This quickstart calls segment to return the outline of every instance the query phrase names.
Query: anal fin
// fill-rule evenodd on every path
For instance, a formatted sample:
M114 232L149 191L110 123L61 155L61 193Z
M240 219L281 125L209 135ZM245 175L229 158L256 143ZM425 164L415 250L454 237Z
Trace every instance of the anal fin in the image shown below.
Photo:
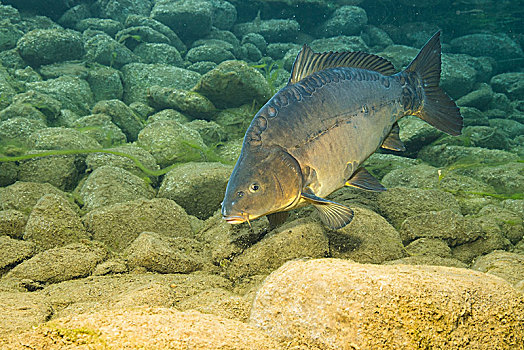
M289 212L285 211L286 212L277 212L270 214L266 215L269 221L270 229L273 229L279 226L285 222L289 215Z
M401 140L399 136L399 131L400 129L398 123L395 123L392 128L391 131L383 142L384 143L380 146L383 148L396 151L404 151L406 150L405 146Z
M319 212L321 219L326 225L332 229L339 229L345 226L351 222L353 218L354 214L353 210L345 206L316 196L312 194L302 193L301 196L306 201L315 206L315 207Z
M345 184L347 186L351 186L366 190L375 191L385 191L386 189L379 181L368 172L364 167L359 168Z

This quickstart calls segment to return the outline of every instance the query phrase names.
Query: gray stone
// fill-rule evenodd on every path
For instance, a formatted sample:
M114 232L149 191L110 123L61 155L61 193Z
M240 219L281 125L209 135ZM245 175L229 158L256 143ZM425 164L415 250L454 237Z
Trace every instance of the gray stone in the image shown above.
M365 25L363 31L363 38L368 46L375 48L371 52L375 52L383 50L387 47L394 44L393 40L390 37L384 30L373 25Z
M237 20L237 11L234 5L227 1L221 0L211 0L212 10L212 25L217 28L223 30L229 30Z
M243 45L247 43L253 44L261 53L263 52L265 53L268 46L267 42L266 41L262 35L255 33L249 33L245 35L242 38L241 44ZM271 44L274 45L286 45L281 43L276 43L278 44ZM282 56L283 54L288 50L286 50L282 52ZM289 46L288 49L290 48Z
M220 206L228 179L232 171L232 167L219 163L186 163L173 169L165 175L158 193L158 197L168 198L174 201L183 207L189 215L193 215L201 219L206 219L212 215Z
M258 104L264 104L270 97L271 92L268 83L261 73L256 70L243 61L227 61L221 63L214 69L203 75L194 90L200 93L210 99L216 107L220 108L231 107L238 107L244 104L251 104L254 100Z
M43 183L23 182L19 181L0 190L0 209L3 210L14 209L21 212L26 215L29 215L33 208L41 197L47 194L52 194L60 196L64 199L68 198L66 193L47 183Z
M84 80L87 78L88 70L87 65L83 62L72 62L68 61L66 62L59 62L41 66L38 71L43 79L44 80L53 79L58 78L62 76L69 76L79 78Z
M491 89L490 85L486 84L487 83L482 83L477 89L463 96L456 101L457 105L461 107L463 106L476 108L480 110L486 110L494 96L493 90Z
M383 51L377 54L377 55L390 61L398 71L405 69L417 54L419 50L415 48L403 45L391 45L386 47Z
M81 35L77 32L69 30L47 29L36 29L25 34L17 43L17 48L21 56L29 65L38 66L45 64L78 59L82 58L84 51L83 43Z
M124 102L128 103L135 102L147 102L147 90L152 86L156 85L164 87L171 87L175 86L179 89L184 89L188 90L194 87L201 77L199 73L181 68L162 64L154 64L132 63L122 67L124 87Z
M267 51L266 49L267 56L269 56L275 60L283 59L287 52L291 50L293 50L295 54L296 55L299 51L301 47L300 45L293 43L269 43L267 46Z
M140 199L151 199L155 197L155 192L149 184L141 178L121 168L109 166L101 166L92 172L82 184L79 190L79 194L83 202L83 209L90 211L97 208Z
M509 162L518 160L518 155L516 154L501 150L494 150L477 147L453 146L455 145L431 145L423 148L418 154L418 158L434 166L441 167L451 165L454 163L460 162L467 163L472 161L480 163L486 163Z
M368 263L379 264L389 260L402 258L406 255L398 232L382 217L369 209L352 206L355 216L351 223L339 230L329 231L327 233L330 245L330 256L337 258L341 258L363 263Z
M73 122L72 126L87 135L91 137L101 144L105 148L121 144L126 142L126 135L112 122L112 118L105 114L93 114L78 119Z
M84 216L83 220L87 229L91 234L93 239L103 242L111 249L118 252L122 251L130 245L141 232L154 232L171 237L186 237L190 238L192 235L191 227L188 216L182 207L170 200L162 198L147 200L141 199L129 202L116 204L111 206L97 209L91 211Z
M142 267L150 271L162 273L189 273L203 268L205 252L202 243L190 238L174 237L167 237L161 234L150 232L142 232L123 253L130 267Z
M237 24L233 28L233 32L240 38L249 33L257 33L263 36L267 42L295 42L300 31L300 26L297 21L288 19L270 19L268 20L262 20Z
M27 223L27 217L21 212L17 210L13 209L8 209L6 210L0 210L0 235L6 235L12 238L18 239L22 238L26 223Z
M163 43L142 43L137 45L133 52L142 59L142 62L149 64L164 64L176 66L182 66L183 60L180 54L176 48L170 45Z
M524 72L511 72L509 73L503 73L495 76L491 79L490 83L494 90L494 91L506 94L509 97L513 100L520 100L524 99Z
M507 35L502 33L493 34L485 33L480 33L476 34L470 34L453 39L450 43L453 51L458 53L462 53L474 56L487 56L492 57L497 60L503 60L521 58L524 56L523 52L519 45Z
M0 250L2 253L0 256L0 275L4 272L8 270L18 264L24 260L33 256L36 252L36 245L31 242L27 242L11 238L7 236L0 235Z
M477 71L467 63L468 57L464 55L442 54L442 70L440 83L440 87L454 99L457 99L472 91L477 78Z
M157 86L153 86L149 89L148 96L148 100L152 106L158 109L174 109L194 118L210 120L216 115L217 111L215 107L211 101L202 95L196 92L172 88L164 88Z
M152 7L152 0L98 0L92 5L92 10L101 18L110 18L123 23L129 15L135 15L148 16Z
M112 19L100 18L86 18L79 21L75 21L74 25L76 30L82 32L86 30L102 31L111 37L115 37L117 32L123 29L123 26L121 22Z
M130 15L126 18L125 23L126 27L139 26L145 26L149 27L162 34L169 39L169 44L174 47L182 54L187 51L187 47L181 40L174 31L164 24L154 19L147 16L134 15Z
M318 36L328 37L342 35L359 35L363 28L367 24L368 18L365 10L356 6L340 6L327 21L321 24L317 30Z
M189 50L186 56L187 60L193 63L201 61L208 61L216 63L220 63L227 60L232 60L236 57L229 51L223 48L212 46L207 46L203 45L201 46L195 47Z
M76 29L80 31L84 31L74 27L79 22L92 16L88 4L82 3L75 6L72 6L63 13L57 21L57 23L64 27L69 28Z
M94 100L95 102L103 100L122 99L123 93L123 86L120 74L117 70L109 67L97 67L89 70L87 80L93 93Z
M126 136L128 141L136 141L139 133L143 127L143 123L137 114L123 102L114 98L113 100L108 100L100 101L93 107L92 112L94 114L102 113L110 116L112 122L122 130Z
M253 62L257 62L261 60L262 58L262 54L258 48L253 44L249 43L248 43L241 45L241 49L244 51L241 57L245 60L248 61Z
M75 243L63 247L51 249L40 253L25 261L13 268L6 276L6 278L27 279L41 283L55 283L88 276L93 271L97 264L104 260L107 255L107 251L102 245L91 243L87 244Z
M187 69L190 70L194 71L202 75L215 68L217 65L216 63L208 61L202 61L200 62L196 62L188 66Z
M161 167L166 167L177 162L182 162L204 160L204 154L201 153L207 149L199 133L191 128L173 120L167 120L154 122L145 126L138 136L137 144L151 153Z
M31 149L38 150L68 150L91 149L96 149L101 148L100 144L95 140L79 131L71 128L47 128L38 130L31 134L28 140L28 144Z
M86 54L85 56L87 60L99 63L111 67L120 68L129 63L137 61L139 59L133 53L132 51L122 44L118 42L108 35L104 33L94 32L90 37L86 39L85 46Z
M151 12L151 17L156 20L166 25L179 35L183 41L192 41L199 37L204 37L211 29L213 13L213 7L210 2L202 0L193 1L187 0L178 1L168 0L161 0L156 2Z
M89 237L77 212L79 207L77 207L60 196L51 194L46 194L40 198L29 215L23 238L30 241L35 242L39 250L44 250L56 247L64 246L71 243L78 242Z

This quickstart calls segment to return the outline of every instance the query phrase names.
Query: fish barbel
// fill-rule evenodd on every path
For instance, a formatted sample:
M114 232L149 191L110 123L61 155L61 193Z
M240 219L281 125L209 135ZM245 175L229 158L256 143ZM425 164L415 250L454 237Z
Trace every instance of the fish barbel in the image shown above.
M223 219L232 224L247 222L266 215L273 226L285 220L287 211L308 204L316 206L323 222L332 229L342 228L353 219L353 211L347 206L324 199L332 192L346 185L368 190L381 191L386 189L360 165L380 147L401 151L405 149L399 137L398 119L408 115L415 115L442 131L452 135L460 135L463 123L459 109L449 96L439 88L441 65L440 32L437 32L425 45L406 69L396 74L392 63L380 57L362 52L337 52L315 53L305 44L296 58L288 84L274 95L256 114L245 135L240 156L229 179L222 207Z

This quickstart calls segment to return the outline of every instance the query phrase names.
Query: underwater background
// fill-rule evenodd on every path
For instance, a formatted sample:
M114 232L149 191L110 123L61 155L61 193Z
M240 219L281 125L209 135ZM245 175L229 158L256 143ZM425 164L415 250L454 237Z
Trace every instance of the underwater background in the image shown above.
M325 0L0 0L0 315L0 349L417 349L524 349L524 3L520 0ZM354 208L354 221L340 230L328 230L311 207L294 210L283 225L271 230L266 218L234 226L223 221L219 210L229 176L240 153L244 133L259 108L287 83L294 60L303 43L317 51L364 51L390 60L398 71L404 69L436 31L442 30L442 89L455 100L465 121L462 136L449 136L412 115L398 121L406 152L378 150L364 165L389 190L379 193L345 187L328 198Z

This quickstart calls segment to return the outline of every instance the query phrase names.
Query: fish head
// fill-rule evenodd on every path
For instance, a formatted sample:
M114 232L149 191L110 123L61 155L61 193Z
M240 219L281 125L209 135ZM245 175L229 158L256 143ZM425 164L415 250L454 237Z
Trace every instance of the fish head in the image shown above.
M264 149L241 155L233 171L228 183L221 211L223 217L228 223L237 224L250 221L265 215L276 212L290 209L299 201L302 184L302 174L298 163L295 158L283 149L276 147L268 150Z

